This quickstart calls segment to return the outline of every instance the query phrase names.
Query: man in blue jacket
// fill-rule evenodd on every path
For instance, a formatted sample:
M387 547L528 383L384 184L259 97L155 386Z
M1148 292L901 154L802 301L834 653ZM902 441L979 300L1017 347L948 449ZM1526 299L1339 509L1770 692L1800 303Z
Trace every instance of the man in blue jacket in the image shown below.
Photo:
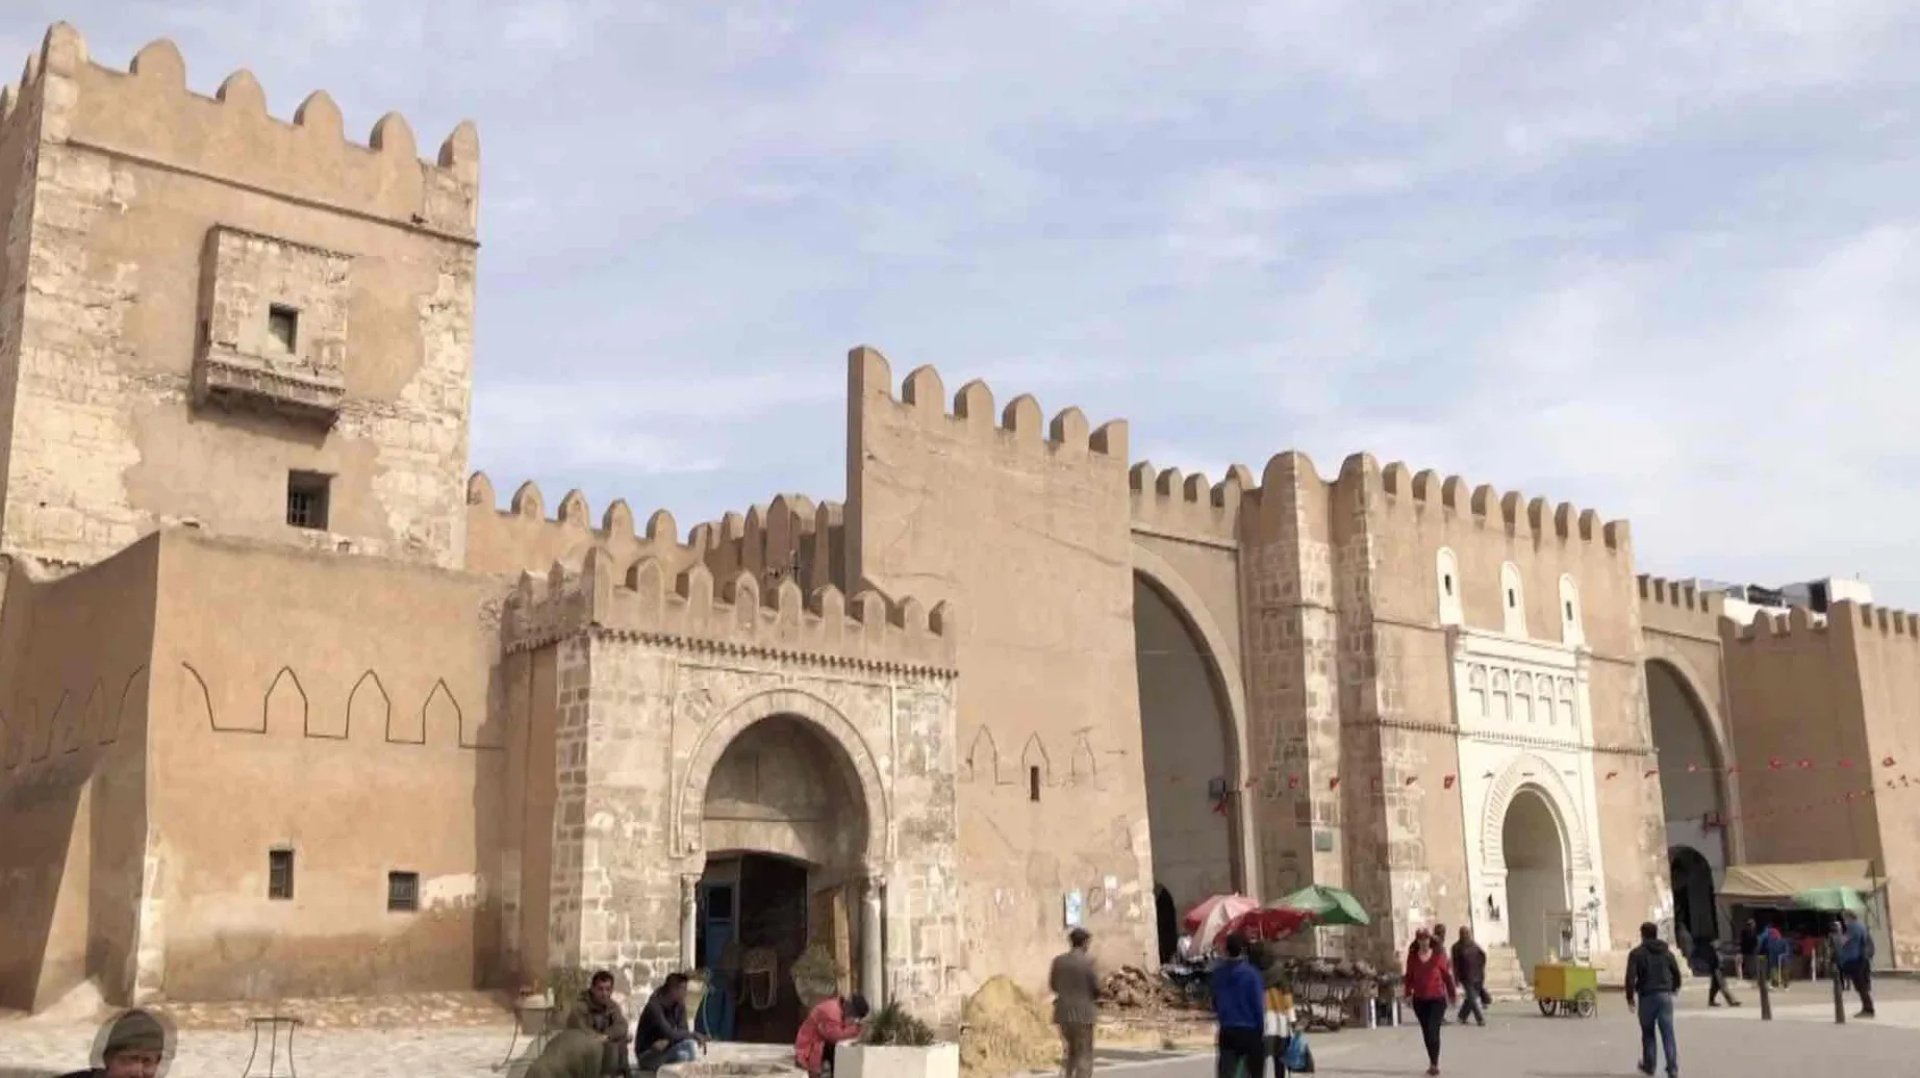
M1850 981L1860 999L1862 1009L1856 1017L1863 1018L1875 1018L1871 979L1871 964L1875 949L1871 934L1855 913L1847 911L1842 914L1845 925L1839 957L1842 975Z
M1225 940L1226 959L1217 965L1211 975L1211 996L1218 1024L1216 1078L1235 1078L1241 1066L1246 1067L1246 1078L1264 1078L1265 1050L1264 1027L1265 999L1264 978L1247 959L1248 943L1244 936L1234 933Z

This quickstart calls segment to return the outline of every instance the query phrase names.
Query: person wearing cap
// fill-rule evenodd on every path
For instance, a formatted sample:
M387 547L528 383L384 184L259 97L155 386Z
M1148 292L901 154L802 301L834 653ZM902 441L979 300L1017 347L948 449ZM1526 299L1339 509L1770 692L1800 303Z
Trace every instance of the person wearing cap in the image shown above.
M167 1031L151 1012L136 1009L123 1012L108 1027L97 1065L88 1069L71 1073L62 1078L156 1078L167 1055Z

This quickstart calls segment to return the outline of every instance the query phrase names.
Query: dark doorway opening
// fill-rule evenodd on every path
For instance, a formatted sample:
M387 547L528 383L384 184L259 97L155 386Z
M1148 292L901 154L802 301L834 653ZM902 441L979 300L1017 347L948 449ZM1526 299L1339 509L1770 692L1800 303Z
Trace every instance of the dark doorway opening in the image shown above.
M804 953L808 942L809 868L803 863L776 856L745 854L711 859L701 880L697 949L705 966L714 972L713 983L701 1008L698 1027L718 1039L757 1043L792 1043L804 1016L792 978L793 965Z

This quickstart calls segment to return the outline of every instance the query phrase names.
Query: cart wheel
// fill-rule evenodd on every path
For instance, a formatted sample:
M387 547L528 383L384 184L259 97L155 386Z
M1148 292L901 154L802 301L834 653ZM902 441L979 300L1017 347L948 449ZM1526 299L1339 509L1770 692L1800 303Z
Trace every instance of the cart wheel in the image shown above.
M1552 1017L1557 1009L1557 1002L1552 1000L1545 999L1541 999L1536 1001L1542 1016Z
M1573 1005L1580 1017L1585 1018L1593 1017L1597 1011L1597 1000L1594 992L1589 989L1582 989L1577 995Z

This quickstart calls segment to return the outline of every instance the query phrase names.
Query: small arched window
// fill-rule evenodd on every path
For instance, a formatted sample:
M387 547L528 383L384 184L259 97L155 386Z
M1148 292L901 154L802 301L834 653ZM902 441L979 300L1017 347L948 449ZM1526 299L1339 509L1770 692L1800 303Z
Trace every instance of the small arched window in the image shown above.
M1514 562L1503 563L1501 574L1501 597L1503 616L1503 630L1507 635L1522 637L1527 635L1525 612L1525 597L1520 573Z
M1502 670L1495 670L1492 675L1492 717L1499 721L1508 721L1511 717L1510 682L1508 674Z
M1450 549L1441 547L1436 557L1436 588L1438 620L1441 625L1460 625L1464 623L1456 557Z
M1514 677L1514 712L1517 720L1529 722L1534 721L1533 700L1534 685L1532 676L1522 672Z
M1469 713L1473 716L1483 719L1488 716L1488 702L1487 671L1485 666L1476 665L1471 668L1469 675Z
M1577 586L1570 575L1562 575L1559 584L1560 613L1562 624L1562 642L1573 647L1584 643L1581 605Z

